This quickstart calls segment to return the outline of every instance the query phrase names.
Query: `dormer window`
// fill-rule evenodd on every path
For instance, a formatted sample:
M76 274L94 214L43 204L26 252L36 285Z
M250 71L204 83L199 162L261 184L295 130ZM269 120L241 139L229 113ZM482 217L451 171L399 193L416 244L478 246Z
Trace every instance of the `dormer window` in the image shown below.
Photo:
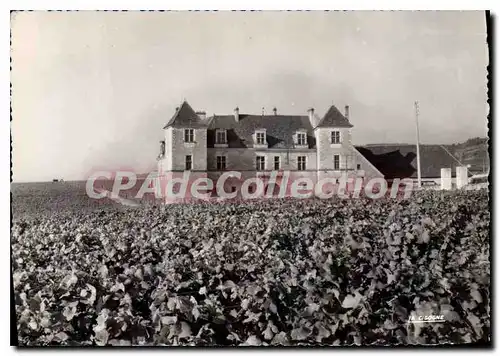
M307 148L308 143L307 142L307 131L305 130L298 130L293 136L293 140L295 147L300 148Z
M263 132L256 132L256 143L262 145L266 144L265 143L265 133Z
M339 130L334 130L332 131L331 132L331 144L340 144L341 142L341 135Z
M307 143L307 137L306 133L300 132L298 133L297 134L297 144L300 146L305 146Z
M262 129L256 129L253 135L254 147L259 148L267 148L267 144L266 137L267 139L266 133L266 129L260 128Z
M227 142L227 133L225 129L217 129L216 132L216 144L226 144Z

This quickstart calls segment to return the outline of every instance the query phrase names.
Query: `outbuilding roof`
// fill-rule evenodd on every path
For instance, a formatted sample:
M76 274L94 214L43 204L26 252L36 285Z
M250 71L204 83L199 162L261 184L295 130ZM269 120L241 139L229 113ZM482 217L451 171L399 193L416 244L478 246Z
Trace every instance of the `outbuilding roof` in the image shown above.
M402 178L406 177L417 178L417 154L416 145L408 144L381 144L379 145L367 145L363 147L357 147L358 151L362 154L376 167L383 173L386 178ZM456 173L456 167L461 165L455 156L455 158L441 145L420 144L421 178L437 178L441 177L441 168L451 168L453 178Z

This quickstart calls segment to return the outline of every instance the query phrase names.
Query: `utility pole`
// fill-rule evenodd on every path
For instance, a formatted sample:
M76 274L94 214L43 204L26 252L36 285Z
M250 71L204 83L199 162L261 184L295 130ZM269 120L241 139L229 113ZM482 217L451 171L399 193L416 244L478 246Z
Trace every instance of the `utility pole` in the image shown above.
M418 123L419 115L419 105L418 101L415 101L415 110L416 130L416 140L417 160L417 164L418 184L418 188L421 188L421 169L420 160L419 139L419 121Z

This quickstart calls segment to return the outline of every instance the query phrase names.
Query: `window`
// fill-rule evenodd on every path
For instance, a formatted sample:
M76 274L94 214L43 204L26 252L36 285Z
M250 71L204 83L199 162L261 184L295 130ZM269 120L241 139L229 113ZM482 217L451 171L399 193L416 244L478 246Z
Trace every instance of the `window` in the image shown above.
M187 142L194 142L194 129L185 129L184 132L184 141Z
M340 131L339 131L336 130L331 132L331 144L340 144Z
M253 184L252 186L251 184L248 188L248 192L251 194L253 194L254 190Z
M257 144L265 144L265 136L264 132L257 132L256 135L256 140Z
M280 170L280 157L278 156L274 156L274 170Z
M300 145L305 145L307 144L306 133L298 133L297 136L297 144Z
M303 171L306 170L306 156L298 156L298 169L299 171Z
M260 171L264 170L265 168L265 157L263 156L257 156L256 159L256 169Z
M361 168L361 164L357 164L357 170L360 170Z
M192 155L189 155L185 156L185 170L191 170L192 168Z
M216 144L226 144L227 142L226 130L217 130L216 133Z
M226 157L224 156L217 156L217 170L219 171L226 170Z
M334 170L339 170L340 168L340 155L337 154L333 156Z
M231 191L232 193L236 192L236 187L235 186L231 186Z

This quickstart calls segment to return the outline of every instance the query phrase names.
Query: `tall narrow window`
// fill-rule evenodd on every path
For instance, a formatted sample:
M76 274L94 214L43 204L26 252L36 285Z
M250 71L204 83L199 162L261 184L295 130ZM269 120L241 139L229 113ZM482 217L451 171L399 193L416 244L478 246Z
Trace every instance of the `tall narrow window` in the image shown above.
M186 155L185 158L185 170L191 170L192 168L192 155Z
M226 130L217 130L216 133L216 144L225 144L227 143L227 139Z
M194 142L194 129L185 129L184 132L184 141L187 142Z
M217 170L219 171L226 170L226 156L217 156Z
M333 157L334 163L333 161L334 165L334 170L340 170L340 155L336 154Z
M306 156L298 156L298 169L299 171L303 171L306 170Z
M340 131L336 130L335 130L331 132L331 143L334 144L339 144L341 143L340 136Z
M256 140L257 144L265 144L265 133L263 132L257 132L256 135Z
M306 133L298 133L297 136L297 144L300 145L306 145L307 143L307 138Z
M274 170L280 170L280 156L274 156Z
M357 164L357 170L361 170L361 164Z
M263 156L257 156L256 159L256 169L259 171L265 170L265 157Z

